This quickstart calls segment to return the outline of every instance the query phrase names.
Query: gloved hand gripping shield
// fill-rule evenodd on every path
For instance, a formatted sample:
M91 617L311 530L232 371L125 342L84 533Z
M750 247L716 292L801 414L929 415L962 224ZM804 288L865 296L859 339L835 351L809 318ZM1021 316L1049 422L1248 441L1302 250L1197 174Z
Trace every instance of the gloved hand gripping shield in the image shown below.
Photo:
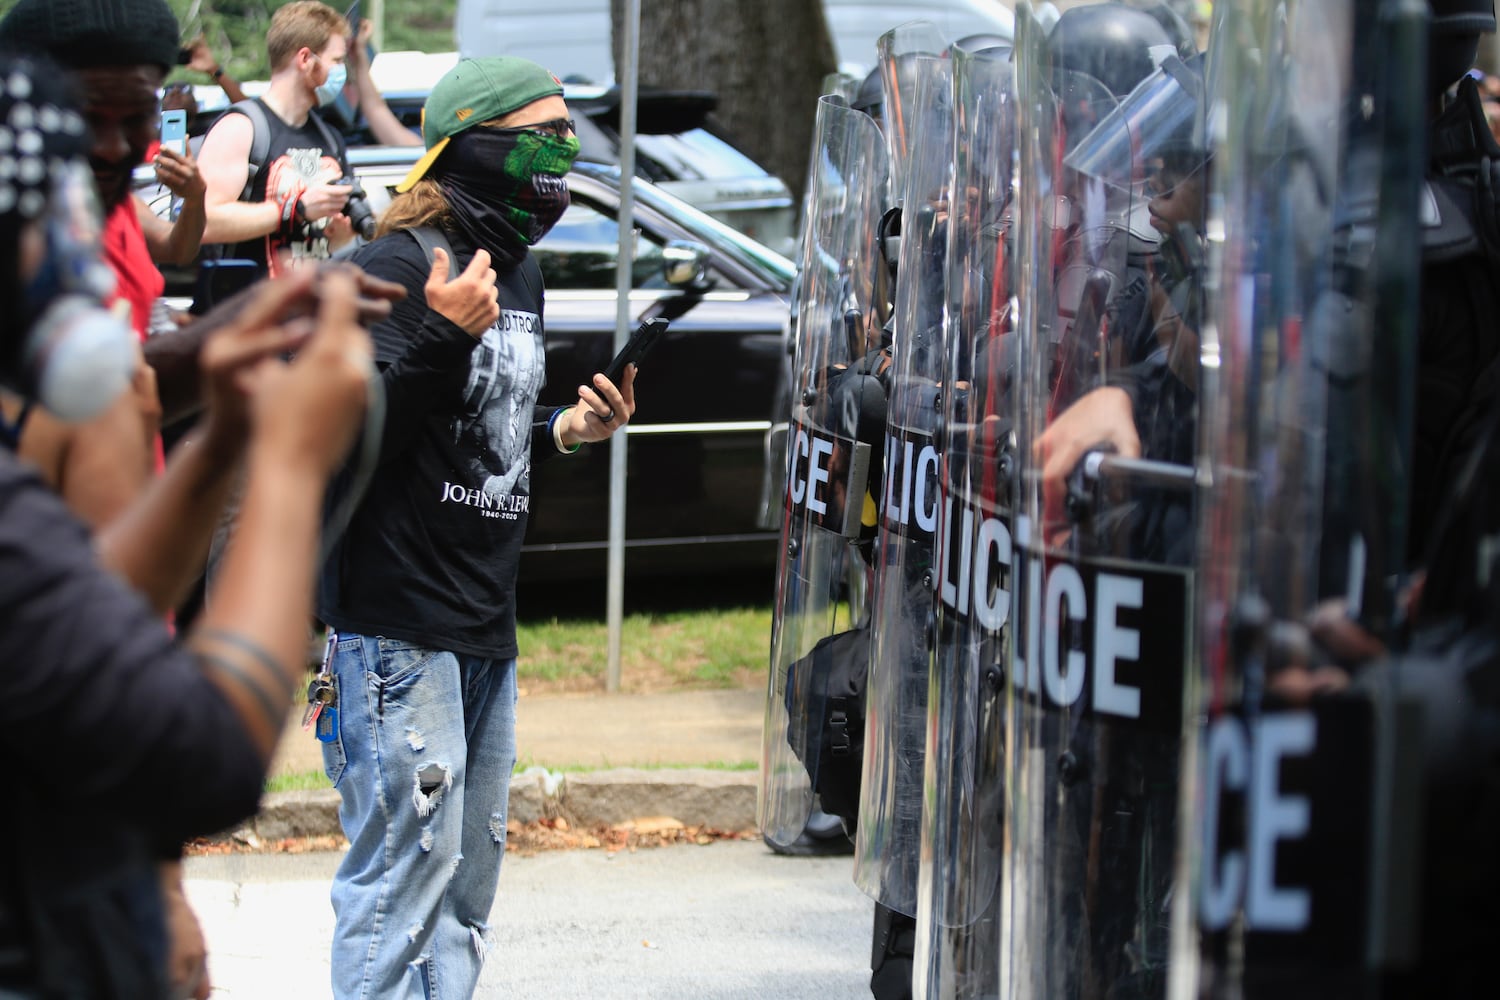
M943 343L944 284L947 247L949 165L953 140L951 65L942 36L927 22L911 22L883 35L876 46L887 87L885 121L901 218L889 368L887 373L888 413L873 562L871 655L866 702L866 737L855 858L855 884L884 907L915 916L931 631L935 594L934 542L940 509L939 444L936 438L945 359Z
M977 998L998 996L1003 802L1004 684L1010 605L1010 504L1013 463L1010 403L1014 361L1014 193L1015 113L1012 64L1008 50L953 54L954 138L947 216L946 353L938 428L942 504L933 583L939 602L927 707L929 742L926 755L914 990L918 997Z
M1418 906L1425 727L1431 739L1464 715L1429 712L1442 684L1398 656L1371 656L1397 645L1406 608L1406 510L1409 496L1426 103L1422 86L1425 4L1371 0L1286 3L1246 0L1225 10L1213 119L1223 124L1214 170L1213 285L1202 372L1205 421L1197 645L1188 706L1203 725L1190 735L1180 844L1192 882L1183 886L1176 953L1196 956L1201 966L1173 977L1176 997L1386 997L1390 973L1410 969L1438 914ZM1417 979L1439 996L1453 967L1446 962ZM1458 839L1428 845L1450 855Z
M867 656L868 632L857 597L869 568L859 538L874 525L868 490L872 451L884 432L884 390L871 367L888 311L883 292L877 233L888 190L887 156L879 130L867 115L850 109L835 97L819 103L815 160L807 198L795 313L794 396L789 445L757 817L764 835L773 845L788 846L802 833L818 792L826 812L852 818L856 809L863 707L849 683L850 670Z
M1190 641L1191 469L1195 397L1193 296L1163 264L1163 249L1132 234L1159 151L1129 106L1134 93L1110 94L1099 81L1133 89L1151 77L1152 60L1136 49L1119 50L1070 25L1103 25L1113 14L1072 7L1044 41L1032 30L1017 51L1021 173L1019 216L1024 271L1019 290L1013 636L1008 678L1010 690L1004 883L1011 899L1002 937L1010 997L1160 997L1166 989L1183 674ZM1125 150L1123 163L1088 154L1100 145ZM1179 374L1168 361L1177 354L1186 359Z

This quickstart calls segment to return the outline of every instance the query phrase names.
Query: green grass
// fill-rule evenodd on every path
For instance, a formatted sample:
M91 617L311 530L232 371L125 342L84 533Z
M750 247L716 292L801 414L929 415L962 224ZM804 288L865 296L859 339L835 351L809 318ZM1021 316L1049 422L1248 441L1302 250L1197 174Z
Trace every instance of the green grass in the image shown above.
M656 612L627 615L622 622L621 682L623 690L723 689L759 685L765 676L771 626L771 608L766 606L683 612ZM519 659L518 678L522 685L556 686L576 690L603 684L607 664L608 644L607 624L601 620L562 620L555 618L518 624Z
M330 788L331 784L322 770L313 770L308 772L274 775L267 779L265 789L266 793L311 790Z
M324 789L332 787L323 771L313 770L305 772L276 775L268 779L265 785L265 792L270 793ZM716 761L693 765L697 769L731 772L755 771L759 766L757 761L744 761ZM600 765L571 764L551 767L549 771L565 773L581 773L612 769L607 762ZM650 771L676 769L679 765L652 765L631 765L637 769ZM534 761L524 760L516 764L514 773L519 773L534 765Z
M772 614L769 604L754 606L627 614L622 624L621 688L626 692L750 688L761 688L765 682ZM603 619L572 620L535 618L518 622L518 682L531 692L604 690L607 661L607 626ZM267 793L327 788L330 784L320 769L303 773L275 775L266 782ZM748 771L758 768L758 761L714 761L697 766L715 770ZM552 771L581 772L620 766L609 762L596 765L576 764L550 767ZM305 699L305 685L300 685L294 701L300 705ZM515 770L524 770L536 761L522 758ZM647 770L666 769L667 765L638 765Z
M731 772L753 771L758 769L760 763L754 760L732 761L714 761L697 763L690 765L653 763L649 764L615 764L606 758L601 763L595 764L569 763L549 766L545 770L556 773L581 773L625 767L646 771L682 769L689 766L694 769ZM533 759L526 757L519 761L513 769L514 774L522 773L531 767L538 766Z

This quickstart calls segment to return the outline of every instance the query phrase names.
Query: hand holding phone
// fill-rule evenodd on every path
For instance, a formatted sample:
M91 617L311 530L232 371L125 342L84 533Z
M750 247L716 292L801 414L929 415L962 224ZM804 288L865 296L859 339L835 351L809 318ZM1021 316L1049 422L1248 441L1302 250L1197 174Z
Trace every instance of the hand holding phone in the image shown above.
M161 112L160 134L162 148L173 150L180 155L187 155L187 118L186 111L182 109L172 109Z
M638 364L655 345L669 326L669 321L660 317L644 320L632 334L626 344L604 369L603 374L618 387L627 364Z

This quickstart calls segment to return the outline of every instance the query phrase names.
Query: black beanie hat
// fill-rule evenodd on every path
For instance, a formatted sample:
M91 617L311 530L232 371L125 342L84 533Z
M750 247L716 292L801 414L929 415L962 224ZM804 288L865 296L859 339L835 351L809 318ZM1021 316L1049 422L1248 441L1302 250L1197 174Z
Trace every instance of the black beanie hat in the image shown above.
M168 71L175 65L179 48L179 25L166 0L21 0L0 22L0 48L15 53L44 53L70 69L151 64Z

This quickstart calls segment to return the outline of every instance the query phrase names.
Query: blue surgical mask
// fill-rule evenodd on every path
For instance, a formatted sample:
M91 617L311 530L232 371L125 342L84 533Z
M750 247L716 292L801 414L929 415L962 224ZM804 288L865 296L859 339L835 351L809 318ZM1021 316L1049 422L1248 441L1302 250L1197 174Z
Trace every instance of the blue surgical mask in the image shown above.
M347 78L347 71L345 65L341 63L332 63L329 68L327 79L315 89L320 106L328 106L336 100L344 88Z

